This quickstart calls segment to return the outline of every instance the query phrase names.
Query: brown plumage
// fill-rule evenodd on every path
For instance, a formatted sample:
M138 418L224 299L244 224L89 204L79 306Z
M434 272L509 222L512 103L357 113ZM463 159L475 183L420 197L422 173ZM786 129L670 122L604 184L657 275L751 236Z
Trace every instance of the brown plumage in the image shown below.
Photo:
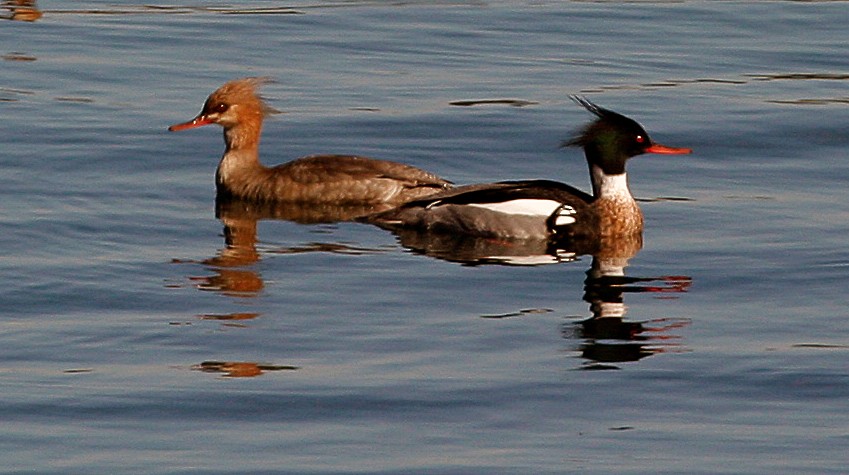
M398 205L450 188L450 182L418 168L394 162L349 155L325 155L304 157L275 167L266 167L260 163L258 151L263 119L276 111L268 106L257 93L258 87L267 82L268 78L245 78L228 82L210 95L199 115L190 121L168 127L171 132L215 123L223 126L226 149L216 172L216 184L219 196L267 202L297 202L351 204L379 204Z

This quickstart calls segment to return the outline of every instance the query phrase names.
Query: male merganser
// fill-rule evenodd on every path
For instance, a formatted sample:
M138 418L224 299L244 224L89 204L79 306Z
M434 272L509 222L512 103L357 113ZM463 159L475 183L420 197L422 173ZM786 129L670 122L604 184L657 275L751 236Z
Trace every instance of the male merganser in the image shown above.
M215 123L223 126L226 149L216 171L216 183L219 196L266 202L300 202L346 204L378 204L394 206L450 188L450 182L418 168L394 162L347 155L325 155L304 157L272 168L263 166L259 161L258 149L264 117L276 111L267 105L257 93L258 87L267 82L269 78L245 78L227 82L208 97L200 114L190 121L170 126L169 131L178 131Z
M459 233L482 237L520 239L571 239L594 240L634 236L641 237L643 216L629 189L625 169L627 158L646 153L669 154L688 154L691 149L667 147L653 142L642 126L632 119L598 106L585 99L573 96L573 100L598 117L585 127L575 139L564 142L562 146L579 146L584 149L590 172L593 191L591 195L565 184L547 180L512 181L462 186L402 205L394 209L368 216L364 220L389 229L412 228L429 231Z

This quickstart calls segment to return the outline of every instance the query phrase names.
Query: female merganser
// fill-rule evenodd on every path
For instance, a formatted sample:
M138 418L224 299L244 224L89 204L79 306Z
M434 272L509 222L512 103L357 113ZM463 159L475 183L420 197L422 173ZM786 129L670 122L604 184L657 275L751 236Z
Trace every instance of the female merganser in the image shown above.
M226 149L217 169L216 182L219 198L229 197L264 202L300 202L346 204L377 204L394 206L450 188L450 182L423 170L399 163L356 156L340 155L309 156L271 168L263 166L259 161L258 150L263 118L276 111L268 106L257 93L258 87L267 82L269 78L245 78L227 82L208 97L200 114L190 121L170 126L169 131L178 131L215 123L223 126Z
M575 139L564 142L562 146L579 146L584 149L590 172L593 191L592 196L566 184L545 180L512 181L462 186L402 205L394 209L369 216L364 220L389 229L413 228L428 231L458 233L482 237L520 239L573 239L594 240L640 236L643 228L643 216L629 189L625 169L627 158L646 153L669 154L688 154L691 149L667 147L653 142L642 126L632 119L598 106L585 99L572 96L573 100L594 114L598 118L585 127Z

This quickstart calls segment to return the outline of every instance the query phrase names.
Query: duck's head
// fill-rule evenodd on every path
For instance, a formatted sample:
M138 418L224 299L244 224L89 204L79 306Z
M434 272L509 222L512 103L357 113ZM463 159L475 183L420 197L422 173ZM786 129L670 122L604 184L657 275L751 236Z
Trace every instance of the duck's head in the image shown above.
M201 112L193 119L187 122L170 126L168 130L173 131L178 131L216 123L227 129L246 123L261 123L264 116L278 112L267 105L258 93L258 87L272 80L265 77L250 77L227 82L208 97Z
M598 118L580 130L576 137L563 143L564 146L579 146L584 148L588 162L599 167L605 173L610 175L624 173L626 159L646 153L667 154L688 154L693 151L688 148L669 147L653 142L649 135L641 125L632 119L620 114L596 105L584 98L576 96L570 96L574 101L594 114Z

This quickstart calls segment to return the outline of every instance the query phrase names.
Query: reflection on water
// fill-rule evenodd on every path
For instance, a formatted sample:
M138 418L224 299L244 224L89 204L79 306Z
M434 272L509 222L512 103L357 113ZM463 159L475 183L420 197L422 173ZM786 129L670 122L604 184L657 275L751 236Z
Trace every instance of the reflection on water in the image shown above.
M5 0L2 5L2 9L8 11L7 15L0 16L0 18L16 21L23 21L32 22L38 20L42 15L41 11L37 8L35 0Z
M661 293L678 294L687 291L693 280L686 276L642 277L625 276L625 270L629 262L643 247L642 234L614 239L590 240L520 240L481 238L452 234L402 229L393 231L401 245L411 252L467 266L489 265L534 266L574 262L581 256L592 255L592 262L585 281L583 299L589 303L590 317L564 326L561 333L564 338L581 340L577 349L586 362L582 369L613 369L616 363L636 361L654 354L686 351L673 331L689 324L687 319L659 318L642 321L626 321L625 293ZM263 277L252 266L262 258L257 246L257 223L264 219L282 219L302 223L324 223L358 218L365 210L361 207L310 206L285 204L261 204L248 201L227 199L216 201L216 215L222 222L225 245L216 255L202 262L214 275L190 278L198 289L218 292L228 296L253 297L264 289ZM270 370L295 368L240 362L207 361L193 368L201 371L223 373L228 377L256 376ZM264 252L279 254L297 254L311 252L363 254L383 251L334 243L309 243ZM239 312L227 314L199 314L200 319L221 321L230 326L242 326L237 322L257 318L260 314ZM493 319L553 312L551 309L533 308L507 314L482 316Z
M215 275L207 276L194 276L190 278L199 290L219 292L228 296L241 297L251 297L257 295L264 287L264 283L257 272L249 270L218 268L213 268Z
M385 204L363 205L336 205L328 203L262 203L237 199L219 197L216 201L216 214L227 226L227 220L256 220L269 219L284 220L302 224L309 224L332 223L346 221L352 221L365 216L390 209L390 205Z
M259 317L261 315L257 313L236 312L238 313L222 314L206 314L198 316L203 320L232 321L233 320L251 320Z
M556 243L544 239L512 240L508 239L482 238L459 234L433 233L412 229L400 229L392 231L402 246L412 252L443 260L470 266L491 264L533 266L571 262L581 253L559 247Z
M615 256L635 254L642 246L642 235L638 234L615 239L587 240L515 239L482 238L465 235L425 231L413 229L395 229L391 232L396 235L401 245L412 252L439 259L471 266L492 264L530 266L562 263L575 261L579 255Z
M364 215L383 209L383 205L369 206L335 206L327 204L312 205L300 203L296 204L286 203L279 204L254 202L235 199L217 199L216 204L216 216L222 221L225 244L215 256L201 261L214 275L188 277L199 290L219 292L225 295L239 297L255 297L265 288L263 277L252 267L262 258L258 248L257 223L265 219L285 220L300 223L328 223L353 220ZM298 254L316 252L356 255L383 252L382 250L352 246L340 243L313 242L289 247L264 250L268 254Z
M224 224L225 247L220 250L217 256L207 259L203 263L216 273L211 276L191 277L198 289L203 290L220 292L231 296L251 297L261 292L264 287L264 283L259 274L252 269L246 268L259 260L259 254L256 249L256 220L232 218L222 220Z
M236 313L224 314L209 314L199 315L198 318L202 320L206 320L217 321L221 323L222 327L237 328L247 328L246 324L239 322L256 319L261 315L260 313L242 312L234 312Z
M654 354L685 351L683 347L674 342L681 338L669 332L689 324L687 319L658 318L647 321L626 321L625 293L683 293L691 286L692 279L686 276L642 277L625 276L625 268L642 247L642 235L610 240L577 241L521 240L487 239L415 230L394 230L401 245L413 252L435 258L470 266L479 265L516 265L533 266L577 261L581 255L592 255L592 263L585 282L583 299L590 304L591 318L565 326L562 333L565 338L582 340L579 346L580 355L588 361L584 369L614 369L613 363L635 361ZM505 314L481 316L490 319L497 319L551 312L551 309L527 309Z
M587 272L583 299L590 304L591 317L564 327L563 334L566 339L578 338L583 340L579 347L580 355L588 361L583 369L615 369L614 363L635 361L654 354L685 351L683 347L675 341L681 337L669 332L687 325L689 321L685 319L658 318L647 321L625 321L627 307L624 302L624 295L629 292L676 293L686 292L693 280L686 276L667 276L654 278L630 277L624 274L630 257L609 257L594 256L591 268Z
M275 365L252 362L234 362L212 361L205 361L191 368L194 370L211 373L222 373L224 377L254 377L259 376L268 371L292 371L300 369L296 366L284 365Z

